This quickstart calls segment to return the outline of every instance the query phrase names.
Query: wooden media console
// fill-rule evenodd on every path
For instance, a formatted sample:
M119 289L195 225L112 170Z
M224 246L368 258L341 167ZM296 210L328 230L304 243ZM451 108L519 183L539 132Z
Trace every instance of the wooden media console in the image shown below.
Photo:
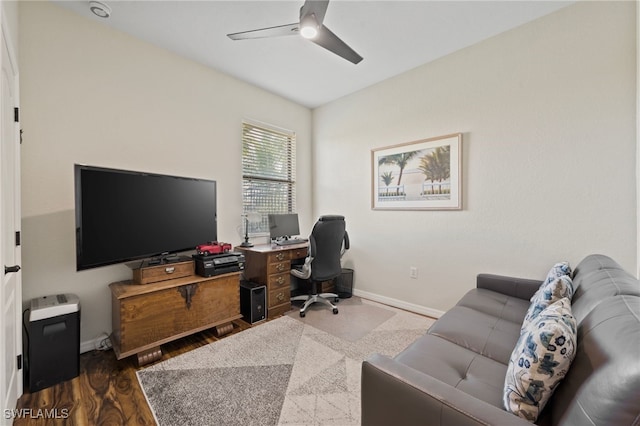
M233 329L232 322L242 317L240 310L239 281L240 271L207 278L193 275L165 280L142 285L136 284L131 280L113 283L109 285L112 296L112 324L113 332L111 339L117 360L136 354L140 365L155 361L162 356L160 345L215 326L217 335L225 334ZM141 271L137 275L145 275Z

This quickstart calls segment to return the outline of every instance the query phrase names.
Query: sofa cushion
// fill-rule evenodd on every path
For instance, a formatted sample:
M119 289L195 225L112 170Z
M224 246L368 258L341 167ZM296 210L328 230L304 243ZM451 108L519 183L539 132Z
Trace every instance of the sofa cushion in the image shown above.
M462 347L506 365L520 334L521 320L522 316L515 322L492 315L464 306L455 306L441 316L439 320L435 322L429 330L429 334L445 339ZM525 307L521 308L524 316ZM528 305L525 300L523 305Z
M569 298L563 298L545 308L525 327L512 353L505 378L504 391L504 407L509 411L529 421L534 422L548 401L559 382L564 378L575 355L576 339L576 323L571 313L571 304Z
M613 260L603 255L589 255L576 268L573 280L574 288L574 295L572 301L572 311L579 325L593 308L605 299L612 296L628 295L640 296L640 286L637 279L627 272Z
M541 312L550 305L563 298L571 299L573 295L573 286L571 278L567 275L563 275L552 280L551 281L545 280L538 291L531 299L531 303L525 316L522 325L522 330L524 330L531 321Z
M439 337L427 334L416 341L394 358L394 360L435 378L483 401L502 409L502 400L504 376L506 372L506 365L492 360Z
M585 257L574 269L573 274L573 278L579 275L586 275L592 272L604 269L610 269L608 270L616 269L624 272L624 269L613 259L607 256L599 254L592 254ZM576 283L576 289L579 284Z
M640 415L640 297L625 295L606 298L593 308L578 326L576 355L568 374L557 389L548 407L552 424L583 425L637 425ZM636 286L640 285L636 279Z
M520 324L530 304L528 299L524 299L481 288L469 290L456 305L463 306L505 320Z

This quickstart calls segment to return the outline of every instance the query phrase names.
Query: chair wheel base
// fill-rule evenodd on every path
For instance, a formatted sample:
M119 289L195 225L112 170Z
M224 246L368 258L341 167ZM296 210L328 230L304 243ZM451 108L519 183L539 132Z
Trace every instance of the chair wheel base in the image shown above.
M338 308L330 301L333 300L338 303L339 298L336 294L332 293L321 293L319 294L315 292L307 296L296 296L291 298L291 301L300 301L304 300L304 305L299 309L299 314L301 318L305 317L307 309L314 303L321 303L329 306L332 310L334 315L338 313Z

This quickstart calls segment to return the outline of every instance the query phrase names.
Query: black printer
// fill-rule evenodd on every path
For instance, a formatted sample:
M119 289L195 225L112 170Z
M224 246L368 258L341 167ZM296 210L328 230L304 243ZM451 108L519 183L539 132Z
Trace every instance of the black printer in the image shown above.
M196 274L205 277L209 277L226 273L240 271L244 270L245 257L242 253L230 251L230 252L204 256L206 255L193 254L192 256L195 262L195 266Z

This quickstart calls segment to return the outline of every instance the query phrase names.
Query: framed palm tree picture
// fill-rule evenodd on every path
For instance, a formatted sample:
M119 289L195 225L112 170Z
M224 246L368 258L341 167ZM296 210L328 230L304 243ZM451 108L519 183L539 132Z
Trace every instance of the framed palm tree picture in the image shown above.
M372 166L372 209L382 210L458 210L462 208L461 166L462 154L462 133L447 135L406 143L371 150Z

